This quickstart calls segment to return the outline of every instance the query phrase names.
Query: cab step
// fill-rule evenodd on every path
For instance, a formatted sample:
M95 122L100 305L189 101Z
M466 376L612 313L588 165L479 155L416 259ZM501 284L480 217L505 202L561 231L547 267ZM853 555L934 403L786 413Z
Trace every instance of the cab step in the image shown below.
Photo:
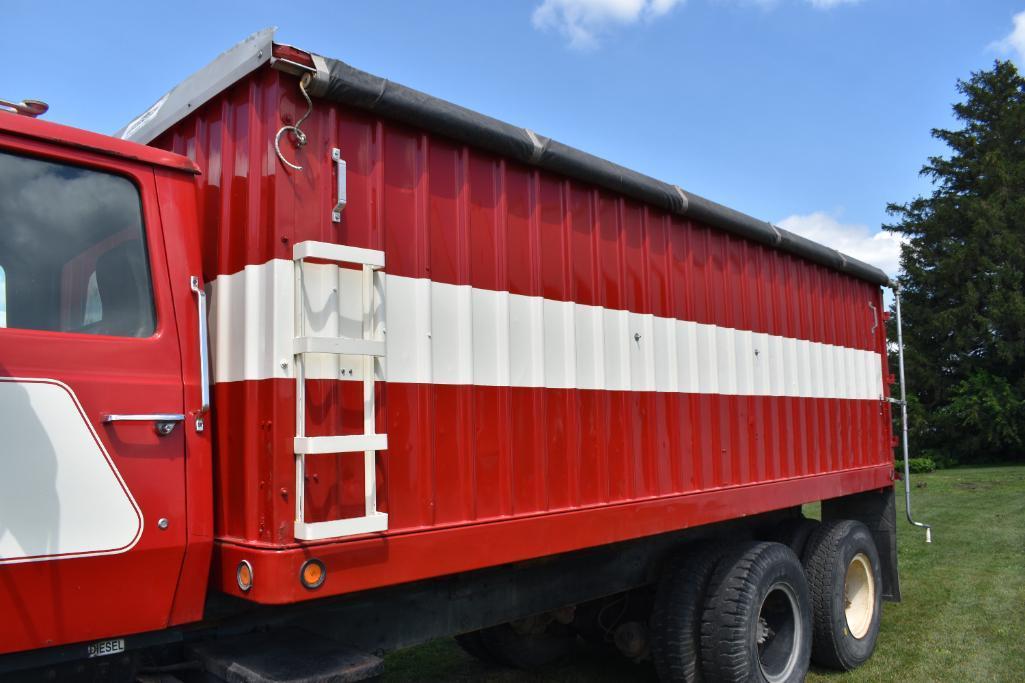
M214 641L189 645L185 652L190 659L200 662L209 675L226 683L346 683L365 680L381 674L384 661L379 657L355 649L325 637L296 628L244 634Z

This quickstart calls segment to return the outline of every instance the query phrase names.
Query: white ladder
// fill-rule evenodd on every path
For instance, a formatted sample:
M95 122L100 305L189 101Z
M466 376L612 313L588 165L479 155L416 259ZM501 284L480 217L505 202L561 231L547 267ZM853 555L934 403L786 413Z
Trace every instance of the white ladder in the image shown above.
M294 442L296 477L296 508L294 534L297 540L319 540L387 530L388 514L377 511L376 452L387 449L387 435L375 432L375 358L385 356L385 341L374 338L374 272L384 268L384 252L321 242L307 241L296 244L293 251L295 278L295 334L293 349L296 378L296 435ZM305 353L363 356L364 434L312 437L306 436L305 397L306 389ZM338 264L353 264L362 266L362 338L306 336L306 298L303 263L306 258ZM305 456L314 454L362 452L364 457L365 501L364 516L317 522L306 522L304 509L305 487ZM344 296L339 286L338 297Z

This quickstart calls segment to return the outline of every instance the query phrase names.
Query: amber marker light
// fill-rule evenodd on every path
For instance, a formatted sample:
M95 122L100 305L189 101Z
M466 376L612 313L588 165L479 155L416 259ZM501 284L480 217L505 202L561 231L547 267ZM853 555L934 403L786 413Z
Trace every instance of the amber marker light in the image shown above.
M243 560L237 565L236 576L237 582L239 589L243 592L247 592L252 588L253 580L253 570L251 565L247 560Z
M326 569L324 565L320 560L314 559L310 559L303 563L300 572L300 578L303 585L308 589L314 589L322 585L326 577Z

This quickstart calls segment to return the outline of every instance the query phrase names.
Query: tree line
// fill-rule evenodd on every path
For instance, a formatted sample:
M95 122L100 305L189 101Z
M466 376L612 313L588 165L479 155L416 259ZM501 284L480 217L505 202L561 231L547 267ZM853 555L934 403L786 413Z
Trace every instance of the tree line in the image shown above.
M991 69L977 72L956 84L962 100L952 106L959 127L955 130L933 129L932 135L947 145L947 154L930 157L920 172L932 181L932 194L887 206L894 221L883 228L903 236L900 282L913 454L930 457L940 465L1025 460L1025 80L1011 61L996 61Z

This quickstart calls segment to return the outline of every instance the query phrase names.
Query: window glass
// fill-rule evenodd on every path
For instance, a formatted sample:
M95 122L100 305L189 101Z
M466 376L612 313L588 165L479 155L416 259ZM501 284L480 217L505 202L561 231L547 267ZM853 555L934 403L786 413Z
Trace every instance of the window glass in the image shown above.
M90 276L87 286L83 317L83 325L89 325L101 321L103 317L102 308L102 302L100 299L95 270Z
M0 327L6 327L6 282L4 270L2 266L0 266Z
M139 193L132 181L118 175L6 153L0 151L0 263L3 297L0 307L5 327L128 337L150 336L156 328Z

